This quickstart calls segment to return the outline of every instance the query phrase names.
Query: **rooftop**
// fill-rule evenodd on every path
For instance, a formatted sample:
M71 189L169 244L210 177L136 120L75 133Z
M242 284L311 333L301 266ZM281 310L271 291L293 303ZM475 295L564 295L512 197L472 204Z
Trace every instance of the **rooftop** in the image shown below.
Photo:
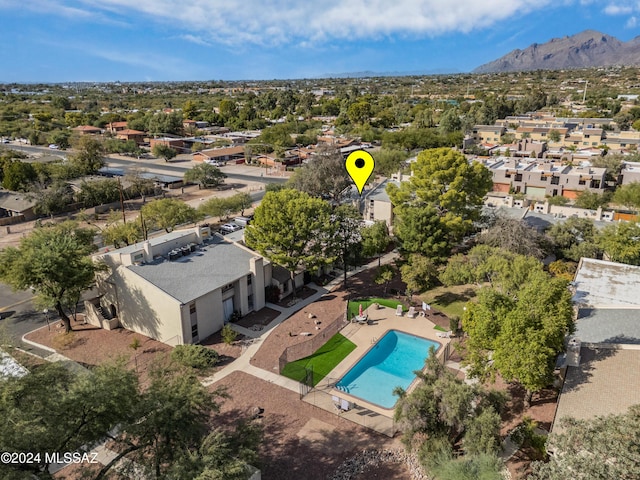
M638 293L638 285L640 285L640 267L601 260L583 258L580 263L573 282L576 292L573 297L573 301L584 307L604 308L603 307L640 308L640 297Z
M250 274L250 260L259 255L232 243L214 237L213 241L195 252L174 261L160 260L140 265L133 265L126 267L130 270L184 304L192 301L216 289L233 282L246 275Z
M581 351L581 365L577 367L568 367L566 379L558 403L552 432L562 431L558 424L558 420L567 416L585 420L604 415L625 413L630 406L638 403L638 392L640 388L640 350L634 349L620 349L606 348L596 349L583 347Z
M595 309L581 308L578 312L576 327L575 337L585 343L640 344L640 309L626 308L617 309L613 308L606 309L602 308Z

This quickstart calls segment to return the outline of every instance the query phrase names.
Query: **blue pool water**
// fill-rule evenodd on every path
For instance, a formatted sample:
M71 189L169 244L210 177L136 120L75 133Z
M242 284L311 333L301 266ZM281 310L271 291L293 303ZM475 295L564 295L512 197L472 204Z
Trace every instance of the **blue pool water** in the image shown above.
M440 343L394 330L390 330L339 380L336 385L338 389L369 402L385 408L392 408L399 399L391 393L398 385L406 390L415 378L414 371L422 369L430 347L434 346L436 350L440 347Z

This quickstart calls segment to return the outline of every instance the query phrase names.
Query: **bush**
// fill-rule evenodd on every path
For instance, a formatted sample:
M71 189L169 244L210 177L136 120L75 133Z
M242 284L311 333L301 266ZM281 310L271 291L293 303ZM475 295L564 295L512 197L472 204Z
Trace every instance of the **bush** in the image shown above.
M171 353L171 358L178 363L185 366L197 369L203 369L215 366L218 360L218 353L214 350L205 347L201 345L186 344L186 345L177 345Z
M78 339L74 332L67 332L65 333L61 333L57 335L53 338L52 342L56 350L64 350L72 348L77 343Z
M233 331L232 327L228 324L223 327L221 332L221 336L224 342L229 345L233 343L237 336L237 333L234 329Z

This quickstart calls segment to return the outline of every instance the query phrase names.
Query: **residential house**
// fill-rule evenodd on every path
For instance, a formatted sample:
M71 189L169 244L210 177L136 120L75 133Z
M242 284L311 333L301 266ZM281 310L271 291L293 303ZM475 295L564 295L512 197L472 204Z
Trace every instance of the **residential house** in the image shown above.
M572 284L574 292L573 299L577 315L575 332L568 342L568 354L559 359L558 366L564 378L564 382L558 401L552 432L561 432L560 419L570 416L580 420L588 420L599 416L625 413L631 405L637 404L640 387L640 301L637 288L640 283L640 267L593 259L583 258L580 262Z
M576 198L581 191L588 190L599 193L603 192L605 188L605 175L606 169L593 167L574 167L555 162L504 157L487 165L492 174L493 186L493 191L523 193L532 198L543 198L547 196L563 196L567 198Z
M185 149L185 141L181 138L159 137L161 138L151 138L149 141L149 145L152 150L156 145L163 145L171 148L178 153L184 153Z
M114 134L115 134L122 131L127 129L129 124L125 121L119 121L117 122L112 122L107 124L106 127L107 132Z
M89 125L82 125L80 126L74 127L72 130L76 133L80 134L81 135L92 135L101 134L102 130L99 128Z
M37 216L34 212L36 201L19 192L15 192L4 190L0 190L0 224L7 224L16 223L20 221L30 221L37 217ZM7 216L12 218L10 219L5 220Z
M170 345L197 343L220 330L235 315L243 316L265 307L265 286L272 284L271 264L256 253L241 245L227 241L218 235L212 235L209 227L200 226L191 229L176 231L129 246L97 255L96 260L103 261L108 267L108 271L97 274L98 297L86 302L89 322L104 326L115 319L123 327Z
M120 130L115 134L116 138L120 139L125 141L132 140L138 145L145 143L145 136L146 136L145 132L140 131L131 129L124 129Z
M474 125L471 136L476 143L484 143L495 144L499 143L501 137L507 130L505 126L501 125Z
M245 156L245 146L234 146L232 147L226 147L202 150L193 154L193 160L199 162L208 161L227 162L240 163L244 162Z
M625 185L636 182L640 182L640 162L623 162L623 167L621 173L621 179L620 184Z
M386 179L365 194L362 200L363 219L368 222L384 221L390 229L393 225L394 214L393 211L393 206L386 190L387 186L392 183L399 187L401 183L398 181Z

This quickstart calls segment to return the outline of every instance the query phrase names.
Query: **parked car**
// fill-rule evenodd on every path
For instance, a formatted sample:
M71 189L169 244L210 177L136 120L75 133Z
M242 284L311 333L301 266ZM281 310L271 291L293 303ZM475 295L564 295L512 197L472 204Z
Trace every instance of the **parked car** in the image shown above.
M241 216L239 217L234 218L233 222L241 227L246 227L251 221L252 220L248 217Z
M220 167L224 165L220 162L216 160L209 159L205 159L204 162L211 165L216 167Z
M53 149L57 149L59 148L58 145L54 144L50 144L48 148Z
M229 223L225 224L220 227L220 232L224 234L225 234L237 231L242 229L243 228L238 225Z

